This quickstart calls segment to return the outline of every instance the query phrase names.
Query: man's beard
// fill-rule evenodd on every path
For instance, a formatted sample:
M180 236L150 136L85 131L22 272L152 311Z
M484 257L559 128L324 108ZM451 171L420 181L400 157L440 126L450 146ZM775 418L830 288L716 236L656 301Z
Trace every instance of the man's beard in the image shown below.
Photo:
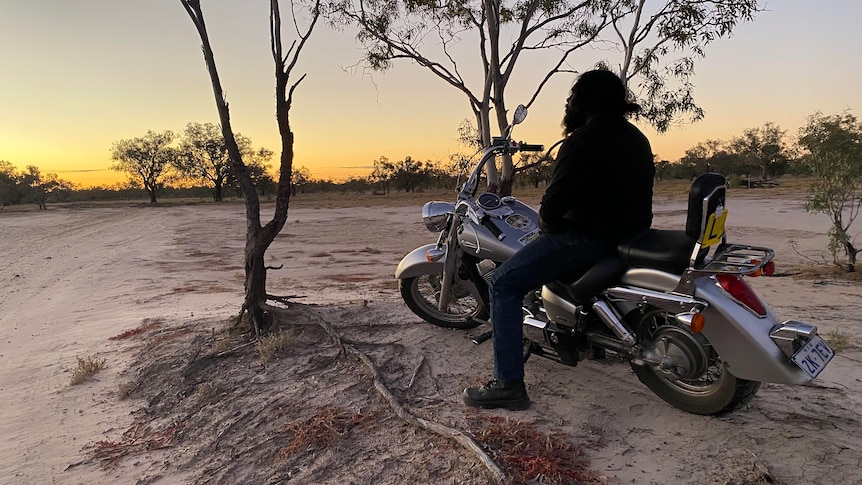
M568 134L572 133L576 130L582 127L586 124L586 118L579 110L575 109L571 109L566 112L564 118L563 123L565 131Z

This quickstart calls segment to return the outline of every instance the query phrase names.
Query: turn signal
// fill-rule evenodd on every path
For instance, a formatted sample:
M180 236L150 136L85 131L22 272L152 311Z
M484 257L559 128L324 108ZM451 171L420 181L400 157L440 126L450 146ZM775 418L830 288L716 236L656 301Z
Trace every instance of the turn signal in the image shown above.
M762 275L763 273L762 267L758 267L755 271L749 274L749 276L754 277L758 277ZM760 260L755 259L750 262L753 264L758 265L760 264Z
M692 316L690 327L690 330L695 333L699 333L702 332L705 325L705 318L702 313L697 313Z
M445 251L442 249L432 248L434 249L429 249L426 253L426 260L431 263L437 262L445 255Z

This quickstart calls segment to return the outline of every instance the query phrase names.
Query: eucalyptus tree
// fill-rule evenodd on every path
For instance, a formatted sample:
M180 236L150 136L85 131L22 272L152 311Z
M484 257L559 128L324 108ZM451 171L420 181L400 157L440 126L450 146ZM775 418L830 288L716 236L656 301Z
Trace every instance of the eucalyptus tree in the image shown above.
M218 202L223 200L223 188L231 179L231 166L227 146L221 128L213 123L192 123L187 124L180 139L179 150L179 156L176 162L177 169L185 176L201 182L213 188L213 200ZM267 160L271 157L272 153L267 150L255 151L249 138L238 133L234 136L244 160L261 155Z
M175 138L175 134L171 131L155 132L150 130L144 136L120 140L114 143L111 149L112 158L114 162L111 168L116 171L124 172L128 175L129 181L135 185L140 182L149 197L152 204L157 203L157 194L163 187L178 157L178 151L171 146Z
M474 117L481 143L488 144L494 131L502 132L510 123L506 93L516 72L533 88L526 107L533 104L552 77L562 73L576 73L571 66L575 53L589 46L594 65L615 70L627 83L635 97L645 108L643 116L662 131L674 120L685 114L697 121L704 112L695 104L690 79L694 71L694 59L704 56L706 44L730 34L737 22L750 20L758 9L756 0L514 0L460 0L444 2L433 0L332 0L333 21L351 23L359 27L358 39L365 48L363 62L374 70L387 70L399 59L416 63L464 95ZM504 157L502 176L489 164L489 189L510 192L514 168L510 157ZM545 68L523 67L525 58L545 60ZM614 59L596 56L596 52L614 54Z
M786 130L771 122L767 122L762 127L746 129L741 136L733 138L729 143L729 150L743 160L745 164L758 171L760 176L763 180L779 177L784 174L792 155L789 146L786 141Z
M806 125L799 130L798 144L807 152L804 159L808 163L817 179L810 187L806 202L806 209L811 212L828 214L831 220L831 226L829 230L829 248L836 264L840 264L837 256L839 249L843 249L848 259L847 271L855 271L856 256L859 251L849 233L849 229L862 208L862 124L857 117L848 112L832 115L824 115L819 112L808 118Z
M613 51L619 57L602 59L599 64L617 72L626 83L634 99L643 109L640 116L651 123L659 131L666 131L674 122L686 120L692 122L703 119L704 111L695 101L692 80L697 60L705 58L707 46L718 39L729 37L738 23L752 21L760 9L758 0L613 0L611 8L611 25L596 42L610 41L616 46Z
M210 78L223 136L227 147L231 167L244 194L246 211L246 240L244 252L245 280L245 296L239 319L248 314L247 320L257 333L268 326L266 314L268 295L266 289L267 268L264 261L265 252L287 221L290 193L290 185L294 155L294 134L291 129L290 114L294 92L305 75L289 85L291 76L303 50L312 33L320 15L320 0L306 3L308 16L306 27L300 28L301 21L297 16L297 2L291 2L292 23L296 36L285 50L282 32L282 18L278 0L270 0L270 50L275 66L275 105L276 119L281 139L281 151L279 163L279 176L273 217L265 225L261 223L260 200L232 127L228 105L215 62L215 58L199 0L180 0L200 36L204 58Z

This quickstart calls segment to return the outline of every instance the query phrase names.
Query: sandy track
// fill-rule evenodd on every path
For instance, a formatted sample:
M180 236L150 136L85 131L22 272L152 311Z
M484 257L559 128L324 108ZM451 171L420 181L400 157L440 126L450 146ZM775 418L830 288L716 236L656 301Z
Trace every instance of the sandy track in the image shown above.
M3 257L0 261L0 394L3 398L0 430L0 483L102 483L135 483L141 472L133 467L107 473L86 462L82 446L128 428L129 414L139 403L117 400L117 385L131 378L126 368L132 358L126 345L108 339L151 318L172 326L203 319L224 319L237 311L241 290L242 206L229 204L169 207L56 208L43 213L0 214ZM783 483L862 483L862 397L862 352L851 349L842 352L814 385L798 387L764 385L752 405L727 417L711 418L680 413L649 393L623 363L589 361L572 370L534 357L527 365L527 382L535 405L525 413L510 415L549 430L560 429L581 440L602 444L592 453L593 467L613 483L756 483L767 473ZM288 225L269 252L268 263L285 267L269 274L270 293L306 295L304 301L322 304L322 311L346 336L369 344L366 349L393 385L403 387L424 358L427 368L402 398L418 413L459 427L466 420L458 391L466 385L486 379L490 372L490 344L474 348L465 334L420 323L401 303L391 275L396 263L409 249L434 240L419 222L418 207L392 208L292 209ZM797 266L807 257L818 257L825 242L825 222L804 213L798 200L731 197L730 239L775 247L779 266ZM808 320L822 328L856 336L862 331L861 287L828 279L804 280L786 277L756 280L756 288L781 317ZM71 388L68 384L75 357L97 354L108 361L108 368L95 381ZM681 226L680 203L661 203L656 207L656 226Z

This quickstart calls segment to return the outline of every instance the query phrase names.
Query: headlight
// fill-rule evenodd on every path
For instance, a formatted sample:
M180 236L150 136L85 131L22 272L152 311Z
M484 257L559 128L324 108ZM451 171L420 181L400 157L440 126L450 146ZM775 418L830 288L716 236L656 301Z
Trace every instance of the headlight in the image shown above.
M440 232L445 227L448 215L454 211L454 204L437 201L427 202L423 207L422 212L423 221L427 229L432 232Z

